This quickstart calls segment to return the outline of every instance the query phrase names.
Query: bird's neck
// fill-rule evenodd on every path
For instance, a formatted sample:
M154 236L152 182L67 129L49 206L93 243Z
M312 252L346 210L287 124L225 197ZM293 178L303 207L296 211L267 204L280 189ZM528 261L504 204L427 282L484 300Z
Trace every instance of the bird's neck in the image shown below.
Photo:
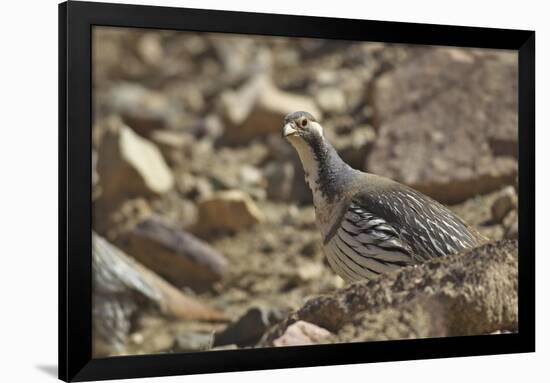
M319 136L315 136L306 141L300 140L294 145L298 153L304 169L305 175L305 179L312 192L315 206L317 208L323 208L327 205L331 205L341 198L350 180L354 170L342 160L334 148L324 137Z

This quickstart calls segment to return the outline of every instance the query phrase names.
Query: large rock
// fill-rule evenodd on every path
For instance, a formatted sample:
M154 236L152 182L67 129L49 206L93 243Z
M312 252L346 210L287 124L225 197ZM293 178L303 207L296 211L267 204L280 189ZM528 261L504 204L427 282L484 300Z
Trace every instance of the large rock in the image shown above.
M298 310L271 330L262 341L262 345L272 345L274 340L282 336L290 325L300 320L312 323L336 334L332 341L344 342L443 336L455 336L485 334L500 330L517 331L518 321L518 270L517 241L506 240L484 245L465 253L432 260L419 266L403 268L394 273L385 275L376 280L353 284L330 295L321 296L310 299Z
M264 221L264 215L251 198L245 193L238 190L219 191L210 197L202 200L198 203L199 217L197 230L201 232L212 230L223 230L236 231L247 228L252 225Z
M209 320L221 320L226 317L220 311L210 308L193 298L186 295L145 267L131 258L101 237L92 232L93 310L92 309L94 333L94 355L108 355L124 350L128 334L132 327L133 316L138 312L142 314L148 310L157 310L169 317L180 319Z
M284 117L289 113L299 110L311 112L317 119L321 118L320 113L314 102L307 97L282 91L275 87L267 75L257 75L235 92L229 91L223 94L221 100L222 114L226 123L226 128L221 141L225 144L245 144L254 138L264 136L268 134L280 133Z
M153 143L139 136L116 118L105 121L105 130L99 147L97 169L102 193L101 197L105 200L117 200L143 196L158 196L170 190L174 184L174 179L159 150Z
M227 261L223 255L213 248L190 233L174 228L161 219L155 216L146 219L119 235L116 243L130 255L165 278L178 287L188 286L201 290L212 287L213 283L220 281L223 277L227 269Z
M509 52L487 51L471 51L455 48L438 48L429 50L399 67L386 73L377 80L371 97L375 108L375 121L379 131L379 136L368 158L367 167L371 171L403 182L441 201L448 203L459 202L476 195L500 189L505 185L513 183L517 172L516 150L518 129L517 70L517 54Z

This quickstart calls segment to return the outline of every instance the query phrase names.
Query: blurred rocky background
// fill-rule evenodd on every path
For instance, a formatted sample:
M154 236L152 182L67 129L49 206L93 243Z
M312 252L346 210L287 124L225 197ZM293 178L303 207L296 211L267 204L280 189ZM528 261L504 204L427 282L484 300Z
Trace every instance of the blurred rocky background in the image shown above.
M513 52L308 39L214 34L96 27L93 33L93 185L94 355L98 356L374 340L516 331L517 325L517 149L517 56ZM450 207L495 242L470 253L406 269L376 282L346 287L324 261L310 197L296 153L280 136L283 116L295 110L307 110L323 123L327 135L345 161L357 168L389 177L422 191Z

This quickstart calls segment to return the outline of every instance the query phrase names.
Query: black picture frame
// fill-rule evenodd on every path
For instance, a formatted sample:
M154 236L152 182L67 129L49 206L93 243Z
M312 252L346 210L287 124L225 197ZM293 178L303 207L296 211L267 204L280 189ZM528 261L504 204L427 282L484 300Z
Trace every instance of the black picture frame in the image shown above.
M535 263L534 259L535 229L535 159L535 31L530 31L360 20L237 12L69 1L59 4L59 378L66 381L78 381L281 368L497 354L531 352L535 351ZM519 332L511 334L390 341L191 353L92 358L92 308L91 231L92 227L91 192L91 138L92 104L91 32L94 25L110 26L309 37L398 43L505 49L518 51L519 70Z

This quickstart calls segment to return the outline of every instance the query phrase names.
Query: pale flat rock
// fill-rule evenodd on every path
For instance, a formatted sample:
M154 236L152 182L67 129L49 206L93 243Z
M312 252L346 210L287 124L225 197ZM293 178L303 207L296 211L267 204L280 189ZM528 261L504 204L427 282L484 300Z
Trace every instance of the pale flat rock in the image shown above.
M308 322L299 320L288 327L283 335L273 341L273 345L277 347L292 346L309 345L321 343L323 339L325 339L331 335L329 331L323 328Z
M102 138L98 153L98 161L97 166L103 199L125 199L142 196L155 196L160 195L172 189L174 182L173 176L160 151L152 142L138 135L114 117L106 122L107 128Z
M204 199L198 202L199 218L198 226L200 231L221 229L224 230L237 231L248 227L264 220L264 214L247 194L238 190L229 190L215 193L210 197Z

